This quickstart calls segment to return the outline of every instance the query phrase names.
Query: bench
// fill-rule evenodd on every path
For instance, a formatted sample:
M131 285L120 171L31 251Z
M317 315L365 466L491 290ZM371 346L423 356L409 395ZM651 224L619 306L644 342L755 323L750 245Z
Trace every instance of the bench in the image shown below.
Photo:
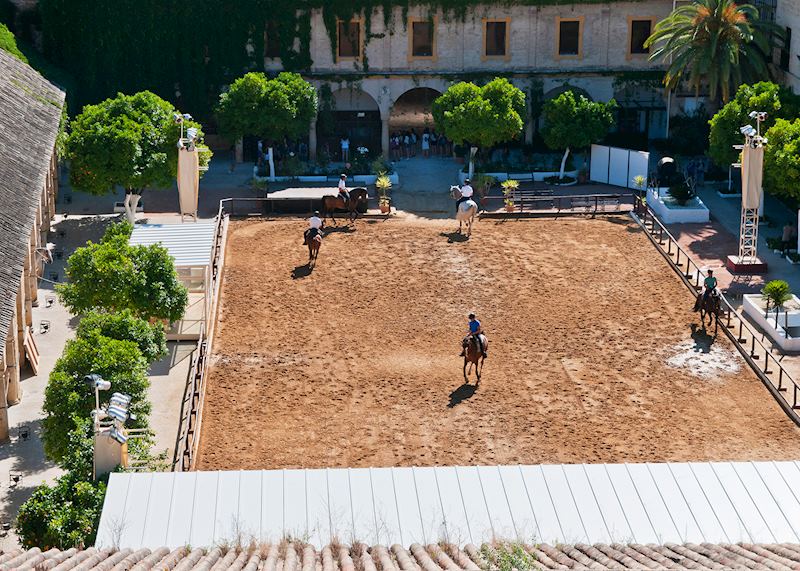
M620 203L620 199L619 195L610 195L606 196L578 196L571 199L571 209L576 210L583 210L587 212L594 211L614 211L619 210Z

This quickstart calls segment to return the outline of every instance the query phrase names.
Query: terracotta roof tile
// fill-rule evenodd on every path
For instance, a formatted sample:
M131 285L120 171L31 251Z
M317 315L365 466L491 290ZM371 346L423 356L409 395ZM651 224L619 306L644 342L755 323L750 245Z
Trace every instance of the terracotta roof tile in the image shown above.
M369 547L363 544L351 546L329 545L319 551L307 544L287 541L277 544L241 548L187 549L128 549L42 550L35 548L24 551L19 549L0 554L0 571L150 571L154 570L195 571L447 571L488 569L485 550L469 544L461 548L448 545L429 545L413 544L407 549L399 545ZM538 569L600 570L645 569L698 569L800 571L800 546L791 544L706 544L624 545L620 544L530 545L524 547L535 558ZM489 552L499 546L488 546Z

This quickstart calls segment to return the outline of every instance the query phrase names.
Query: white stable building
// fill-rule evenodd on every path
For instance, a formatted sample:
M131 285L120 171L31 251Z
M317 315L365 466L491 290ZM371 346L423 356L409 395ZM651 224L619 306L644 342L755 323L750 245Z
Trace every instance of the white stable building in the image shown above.
M165 248L174 261L179 278L189 291L189 302L184 318L180 321L172 324L166 335L169 340L196 340L207 325L208 317L210 313L212 260L216 222L198 222L183 224L148 224L136 225L130 239L130 245L146 245L159 244Z

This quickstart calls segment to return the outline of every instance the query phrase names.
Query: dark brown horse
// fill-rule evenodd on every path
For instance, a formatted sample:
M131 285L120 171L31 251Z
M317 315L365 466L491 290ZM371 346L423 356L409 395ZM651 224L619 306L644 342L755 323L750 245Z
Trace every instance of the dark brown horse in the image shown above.
M713 319L715 322L715 333L718 326L719 318L721 311L721 301L718 293L713 292L705 298L701 295L698 302L701 320L701 324L705 327L705 316L708 315L708 325L711 325Z
M480 383L481 376L484 359L483 354L474 335L470 335L467 341L464 354L464 359L463 372L465 385L469 383L468 376L474 364L477 381L476 385ZM480 336L486 348L488 348L488 340L482 333ZM469 372L468 370L469 363Z
M335 225L334 211L338 209L341 210L347 210L349 214L349 220L351 224L357 218L359 208L367 205L368 199L368 193L366 188L360 187L349 190L350 199L346 202L342 196L325 195L322 199L322 205L321 210L326 220L329 214Z
M313 269L315 265L322 242L322 234L318 232L313 238L306 240L308 246L309 256L308 265L309 269Z

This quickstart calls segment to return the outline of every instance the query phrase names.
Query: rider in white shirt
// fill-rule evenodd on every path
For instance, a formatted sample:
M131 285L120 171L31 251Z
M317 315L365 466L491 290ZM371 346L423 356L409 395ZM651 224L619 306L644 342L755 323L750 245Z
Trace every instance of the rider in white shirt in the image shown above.
M349 191L347 190L346 181L347 177L345 174L341 174L338 186L339 195L342 197L346 205L349 203L350 199Z
M304 232L304 245L307 244L309 239L312 239L318 235L321 235L321 229L323 225L323 221L319 216L319 212L315 211L308 221L309 228Z
M464 185L460 188L461 198L459 198L456 205L458 210L459 205L467 200L471 200L474 193L474 191L470 183L470 179L465 179Z

